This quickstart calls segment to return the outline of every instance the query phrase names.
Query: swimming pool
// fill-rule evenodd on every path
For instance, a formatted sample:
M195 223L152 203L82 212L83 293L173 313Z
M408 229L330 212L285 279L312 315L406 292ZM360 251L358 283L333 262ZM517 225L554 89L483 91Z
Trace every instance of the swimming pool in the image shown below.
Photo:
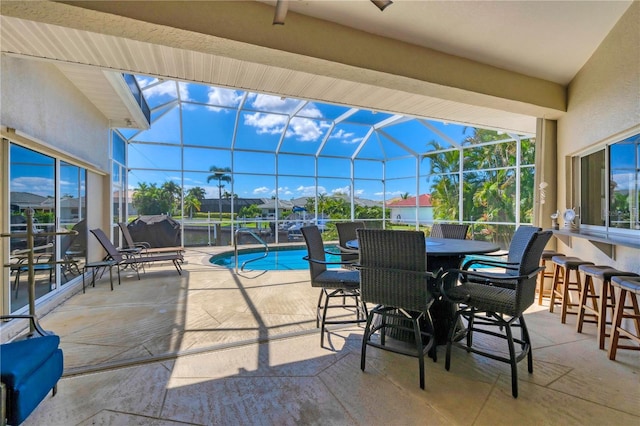
M274 247L270 248L267 257L249 263L245 266L245 270L304 270L308 269L308 262L302 258L307 255L306 247L294 246L287 247ZM234 252L228 252L212 256L209 261L215 265L222 266L232 269L237 265ZM239 249L239 267L246 261L260 256L264 253L264 249ZM342 259L336 255L327 255L326 260L330 262L338 262ZM325 247L326 250L337 252L337 247L330 245ZM339 268L341 265L327 265L328 268ZM484 265L477 265L475 269L488 268ZM480 256L467 256L465 261L475 257L482 257Z
M245 270L305 270L309 269L308 262L302 258L307 255L307 250L303 247L296 246L292 247L274 247L269 249L268 256L249 263L245 266ZM213 256L210 260L211 263L229 268L235 268L236 264L235 254L231 252ZM239 267L246 261L262 255L264 249L241 249L238 256ZM339 262L341 257L328 254L326 260L330 262ZM338 251L334 246L326 246L325 249L333 251ZM341 265L328 265L328 268L337 268Z

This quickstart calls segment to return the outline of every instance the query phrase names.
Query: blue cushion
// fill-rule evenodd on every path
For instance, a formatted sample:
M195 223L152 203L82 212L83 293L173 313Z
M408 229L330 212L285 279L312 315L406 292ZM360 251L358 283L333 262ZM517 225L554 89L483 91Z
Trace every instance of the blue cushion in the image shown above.
M22 382L19 386L12 390L11 400L13 401L12 407L7 407L7 416L9 424L16 425L21 423L27 418L54 387L62 375L63 369L63 355L62 350L58 349L52 355L42 366Z
M23 422L45 397L50 390L54 388L63 371L63 352L58 347L60 339L55 335L32 338L0 345L0 367L2 380L7 386L7 420L10 425L19 424Z
M24 340L3 344L0 347L0 365L1 379L9 388L13 388L19 385L22 380L27 377L40 367L58 348L60 340L59 336L55 335L36 337Z

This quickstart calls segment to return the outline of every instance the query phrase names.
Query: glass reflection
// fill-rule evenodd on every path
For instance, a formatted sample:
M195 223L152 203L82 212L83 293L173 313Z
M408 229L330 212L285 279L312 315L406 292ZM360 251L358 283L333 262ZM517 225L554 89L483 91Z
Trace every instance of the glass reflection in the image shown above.
M10 299L12 313L28 304L28 291L27 244L27 209L33 209L33 225L31 230L34 234L35 288L36 299L55 289L55 247L55 238L43 234L55 230L55 159L11 143L10 148L9 184L10 196L10 231L18 236L10 238L10 271L13 286Z
M610 227L626 229L640 229L639 206L640 176L640 135L636 135L610 146L609 155L610 160L609 189L609 215Z

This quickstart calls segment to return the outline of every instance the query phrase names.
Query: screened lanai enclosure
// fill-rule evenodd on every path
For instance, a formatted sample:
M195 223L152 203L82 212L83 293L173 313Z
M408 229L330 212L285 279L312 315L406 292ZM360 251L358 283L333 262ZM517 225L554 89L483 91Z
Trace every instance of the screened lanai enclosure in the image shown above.
M427 233L434 222L459 222L471 224L473 238L507 242L518 224L532 222L535 143L534 135L506 133L496 129L480 129L468 125L400 115L348 106L335 105L226 88L137 76L137 81L151 111L151 127L145 130L120 128L113 132L114 225L141 215L170 215L181 223L183 243L187 246L229 244L236 230L251 230L267 242L284 242L297 239L299 226L312 223L321 226L325 240L336 238L334 222L348 220L364 220L370 227L424 229ZM240 235L238 242L255 243L254 236Z

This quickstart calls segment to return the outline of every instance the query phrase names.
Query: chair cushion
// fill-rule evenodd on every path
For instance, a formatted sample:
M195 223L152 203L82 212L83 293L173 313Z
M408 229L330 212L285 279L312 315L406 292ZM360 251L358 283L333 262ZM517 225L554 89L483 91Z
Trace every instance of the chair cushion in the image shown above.
M614 286L618 286L624 289L633 293L640 294L640 277L615 276L612 279L612 283Z
M37 337L3 344L0 347L0 365L1 379L8 387L13 388L18 387L20 383L31 375L45 363L58 349L60 338L56 335L51 335L47 336Z
M549 260L553 258L555 256L565 256L562 253L551 250L544 250L541 256L542 259Z
M557 264L565 267L569 269L577 269L581 265L594 265L594 262L585 261L579 258L570 256L552 256L552 261Z
M516 290L502 287L472 283L464 283L447 291L447 296L452 299L463 303L471 305L481 311L485 311L498 313L502 313L513 316L519 315L521 312L517 311L515 304L516 297L515 296Z
M317 276L314 281L315 285L316 283L328 288L340 288L344 287L351 288L357 288L360 284L360 276L359 271L340 269L328 269Z
M627 272L621 271L606 265L580 265L578 269L588 275L601 279L606 280L610 280L614 276L638 276L638 274L631 272Z

